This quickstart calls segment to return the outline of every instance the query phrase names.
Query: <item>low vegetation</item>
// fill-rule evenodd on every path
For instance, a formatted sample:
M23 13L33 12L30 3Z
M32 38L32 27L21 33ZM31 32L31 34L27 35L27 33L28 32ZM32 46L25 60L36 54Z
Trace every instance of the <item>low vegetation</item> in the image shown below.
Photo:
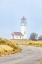
M35 41L23 40L11 40L13 43L18 45L19 44L20 44L28 46L33 46L42 47L42 41Z
M17 46L16 45L20 44L18 45L22 44L20 45L32 46L42 47L42 41L36 41L24 40L9 40L1 38L0 39L0 56L12 54L17 53L15 52L20 52L22 50Z
M20 52L22 50L20 48L10 41L5 39L0 38L0 56L6 55L13 54L17 52Z
M40 63L41 64L42 64L42 62Z

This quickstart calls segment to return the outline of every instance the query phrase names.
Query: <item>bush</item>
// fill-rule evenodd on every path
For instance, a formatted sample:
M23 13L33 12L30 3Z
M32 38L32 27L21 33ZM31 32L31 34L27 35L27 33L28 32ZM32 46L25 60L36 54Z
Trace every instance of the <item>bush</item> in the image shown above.
M1 40L0 39L0 44L5 44L5 41Z
M32 45L32 42L30 42L29 45Z

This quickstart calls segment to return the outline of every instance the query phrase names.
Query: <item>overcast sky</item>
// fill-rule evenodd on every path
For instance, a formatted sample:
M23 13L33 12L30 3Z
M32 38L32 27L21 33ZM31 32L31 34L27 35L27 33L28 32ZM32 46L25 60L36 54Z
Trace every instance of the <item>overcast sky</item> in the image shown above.
M26 18L27 26L27 34L29 38L29 35L33 32L35 32L39 34L40 35L42 35L42 0L0 0L0 37L7 38L11 39L10 38L10 36L13 31L17 31L15 32L20 31L21 31L21 18L24 16Z

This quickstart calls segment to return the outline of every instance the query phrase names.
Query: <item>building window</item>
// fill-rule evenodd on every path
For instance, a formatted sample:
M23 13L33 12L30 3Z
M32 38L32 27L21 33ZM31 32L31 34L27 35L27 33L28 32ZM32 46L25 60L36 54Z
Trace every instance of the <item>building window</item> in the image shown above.
M21 36L20 37L21 39Z

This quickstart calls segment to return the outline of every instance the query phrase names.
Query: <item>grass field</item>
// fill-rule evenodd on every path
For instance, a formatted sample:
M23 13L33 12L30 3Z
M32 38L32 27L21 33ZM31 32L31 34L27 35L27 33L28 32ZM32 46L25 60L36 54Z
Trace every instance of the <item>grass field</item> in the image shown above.
M11 40L11 42L13 42L15 44L20 44L28 46L33 46L42 47L42 41L34 41L22 40Z
M20 44L18 45L22 44L20 45L32 46L42 47L42 41L34 41L22 40L9 40L1 38L0 39L0 56L9 54L13 54L21 51L21 49L17 46L16 45Z

